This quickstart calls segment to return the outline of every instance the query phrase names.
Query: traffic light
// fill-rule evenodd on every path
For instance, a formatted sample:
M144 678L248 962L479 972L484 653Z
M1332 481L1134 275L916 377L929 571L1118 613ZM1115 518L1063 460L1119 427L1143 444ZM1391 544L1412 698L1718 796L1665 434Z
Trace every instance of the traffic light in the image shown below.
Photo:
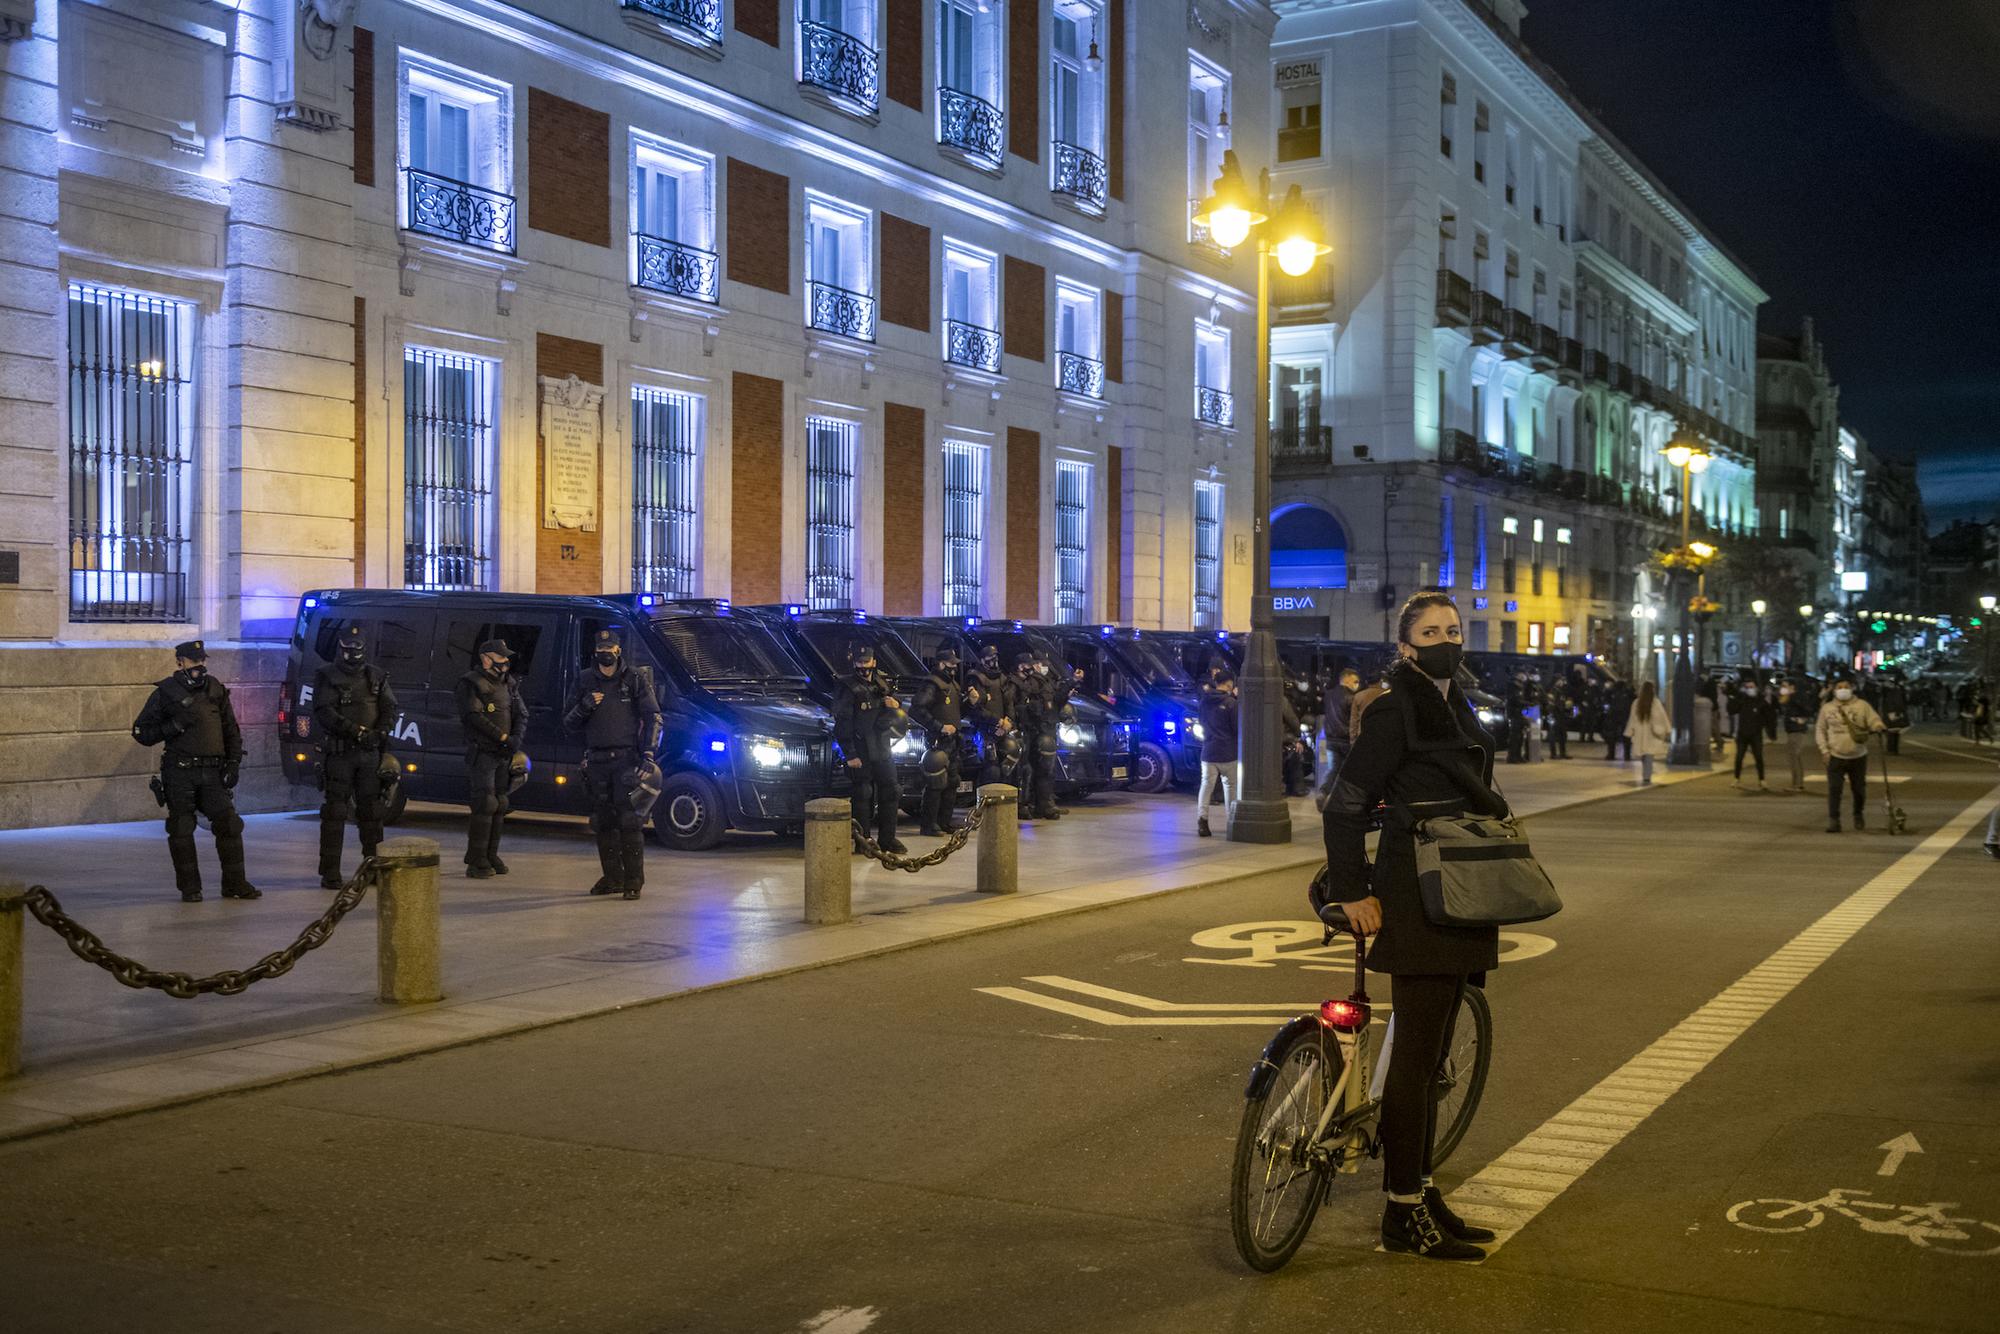
M1983 623L1982 618L1975 616L1969 619L1971 628L1980 628Z

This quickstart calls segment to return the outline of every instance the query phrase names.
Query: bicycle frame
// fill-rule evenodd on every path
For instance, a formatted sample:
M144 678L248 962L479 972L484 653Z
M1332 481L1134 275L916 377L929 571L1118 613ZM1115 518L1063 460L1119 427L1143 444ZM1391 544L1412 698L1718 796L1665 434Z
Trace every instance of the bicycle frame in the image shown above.
M1379 1051L1371 1051L1372 1019L1357 1032L1333 1031L1343 1057L1341 1073L1311 1136L1312 1152L1336 1155L1335 1169L1345 1174L1359 1173L1362 1152L1345 1152L1351 1141L1360 1140L1353 1146L1373 1157L1379 1146L1376 1138L1367 1134L1367 1127L1378 1110L1393 1034L1393 1014ZM1355 984L1349 1000L1365 1006L1369 1004L1365 981L1366 941L1357 935L1355 950ZM1336 931L1328 926L1323 944L1331 943ZM1323 1042L1328 1026L1319 1024ZM1367 1078L1356 1077L1356 1071L1366 1071Z

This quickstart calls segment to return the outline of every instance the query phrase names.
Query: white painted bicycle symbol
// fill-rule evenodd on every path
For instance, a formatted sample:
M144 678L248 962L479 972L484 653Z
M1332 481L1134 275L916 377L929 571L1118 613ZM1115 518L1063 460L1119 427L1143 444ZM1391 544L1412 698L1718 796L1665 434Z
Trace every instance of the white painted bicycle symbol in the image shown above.
M1834 1188L1818 1200L1757 1199L1740 1202L1726 1211L1729 1222L1756 1233L1801 1233L1818 1225L1830 1211L1854 1220L1865 1232L1904 1237L1917 1246L1953 1254L1980 1256L2000 1255L2000 1224L1946 1213L1961 1206L1954 1202L1934 1202L1921 1205L1901 1205L1871 1198L1869 1192Z

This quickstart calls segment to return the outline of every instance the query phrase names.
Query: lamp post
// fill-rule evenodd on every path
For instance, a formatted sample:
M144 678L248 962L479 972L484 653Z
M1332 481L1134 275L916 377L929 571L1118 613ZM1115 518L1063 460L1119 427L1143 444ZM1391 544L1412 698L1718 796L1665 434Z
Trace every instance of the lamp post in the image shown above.
M1981 676L1990 677L1993 671L1993 654L1992 649L1994 632L1993 619L1996 610L1996 606L2000 606L2000 598L1990 594L1979 597L1979 603L1983 613L1982 620L1983 639L1981 656L1982 668Z
M1693 737L1694 715L1693 701L1695 672L1692 659L1691 600L1683 575L1697 568L1697 562L1715 554L1711 545L1690 543L1690 502L1691 476L1706 470L1712 456L1698 446L1676 441L1663 451L1666 461L1681 472L1681 494L1680 498L1681 542L1673 562L1675 596L1678 609L1679 644L1673 674L1673 719L1674 739L1669 764L1689 765L1705 761L1706 757L1697 755Z
M1751 656L1753 670L1761 668L1763 620L1768 605L1764 599L1752 599L1750 607L1756 622L1756 636Z
M1817 609L1810 603L1799 605L1798 611L1802 621L1799 644L1799 656L1796 666L1802 670L1807 670L1811 667L1809 640L1812 630L1812 622Z
M1270 479L1269 424L1270 258L1274 254L1287 276L1303 276L1330 250L1298 184L1292 185L1273 219L1270 207L1268 170L1261 171L1258 189L1250 190L1234 149L1225 152L1222 168L1194 221L1206 227L1215 243L1233 251L1256 229L1256 379L1253 440L1253 588L1250 629L1242 665L1240 719L1241 795L1229 813L1227 835L1233 841L1280 843L1291 841L1290 809L1281 787L1282 751L1280 737L1281 674L1275 643L1273 601L1270 578Z

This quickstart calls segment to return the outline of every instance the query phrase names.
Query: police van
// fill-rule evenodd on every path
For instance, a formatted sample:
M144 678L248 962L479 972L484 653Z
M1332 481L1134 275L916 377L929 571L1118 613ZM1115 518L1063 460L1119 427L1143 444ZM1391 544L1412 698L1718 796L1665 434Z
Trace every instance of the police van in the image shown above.
M623 636L627 662L651 666L664 719L659 761L665 780L649 826L657 842L685 851L711 848L731 829L796 834L803 829L805 803L835 790L831 716L810 692L808 673L759 617L733 611L725 600L676 601L645 593L590 596L376 590L317 590L301 597L280 704L279 725L282 770L293 784L317 786L317 742L312 719L314 674L334 658L338 634L350 624L363 628L371 663L386 672L402 710L389 731L402 778L388 815L395 820L409 800L466 805L465 741L455 706L455 683L475 665L477 644L497 637L514 650L513 671L531 715L526 732L531 774L509 800L514 810L588 814L589 801L582 779L582 738L563 727L562 715L588 669L596 631L611 627Z
M1177 783L1190 784L1199 781L1201 741L1194 731L1199 708L1197 689L1179 657L1133 629L1110 626L1043 625L1035 629L1057 646L1067 667L1082 670L1085 692L1110 694L1126 707L1133 725L1131 789L1145 793L1160 793Z

